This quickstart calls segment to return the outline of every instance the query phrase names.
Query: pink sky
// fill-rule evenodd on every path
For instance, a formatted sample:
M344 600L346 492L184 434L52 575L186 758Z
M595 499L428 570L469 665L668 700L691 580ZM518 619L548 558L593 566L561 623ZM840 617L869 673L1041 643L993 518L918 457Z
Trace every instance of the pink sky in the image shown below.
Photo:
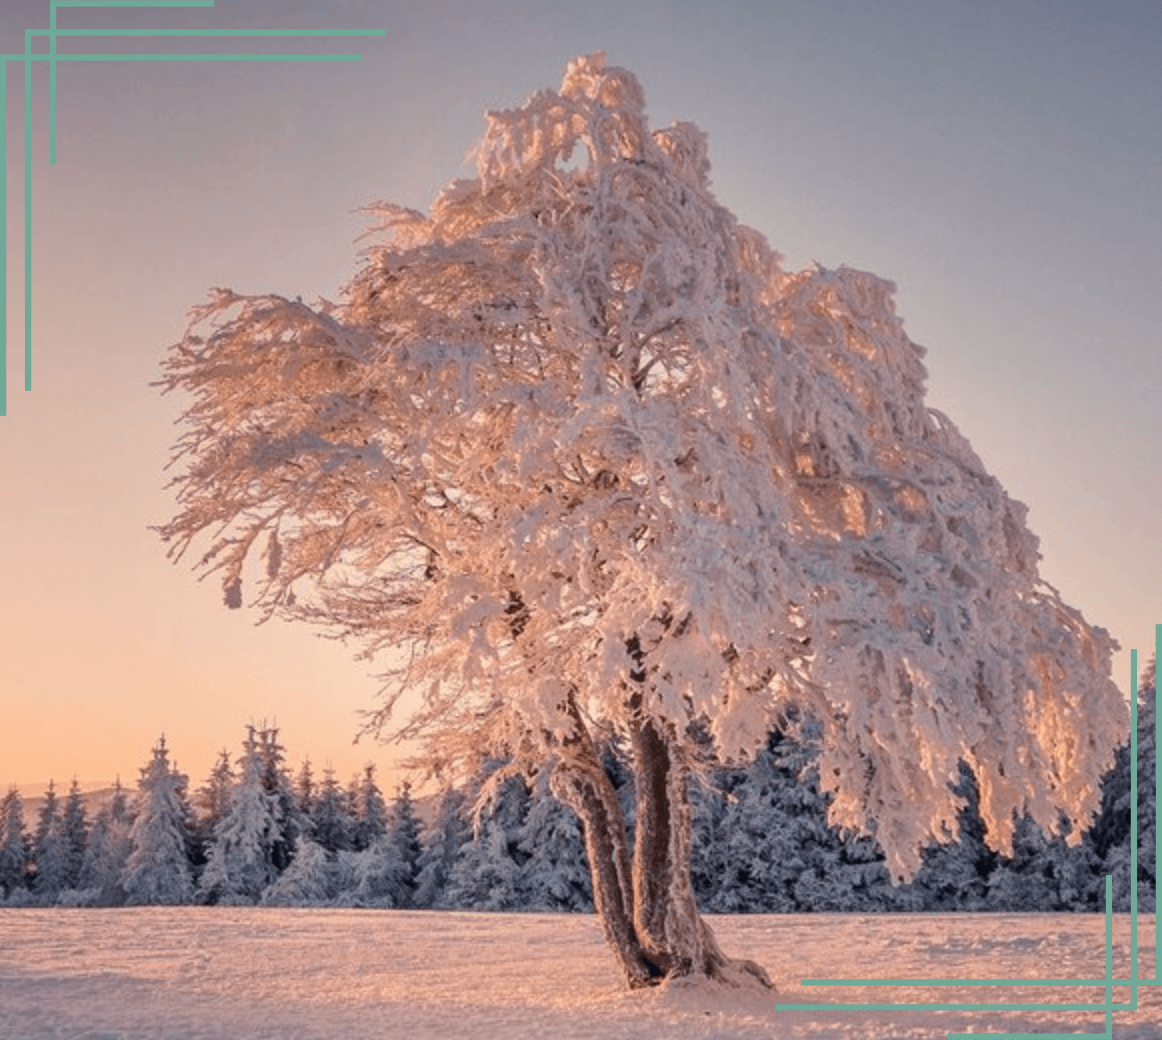
M200 42L195 49L360 51L360 64L71 64L60 68L59 164L47 165L47 70L34 75L34 392L22 391L22 71L8 70L8 415L0 420L0 634L0 783L132 780L163 730L181 767L200 784L220 747L236 749L248 721L278 720L292 760L331 761L344 778L370 759L390 774L392 750L352 740L377 684L346 648L278 623L255 629L253 613L225 611L218 588L169 563L149 527L173 511L163 472L180 404L147 386L209 286L330 297L355 270L360 206L379 197L422 208L465 164L487 108L516 106L538 87L557 85L568 58L598 48L640 75L655 124L690 118L708 132L718 198L797 265L847 263L895 280L909 335L929 348L930 404L950 414L1013 496L1024 501L1043 544L1043 574L1091 619L1148 658L1162 613L1162 558L1156 535L1162 488L1157 452L1162 405L1162 340L1156 316L1162 206L1159 199L1162 15L1159 5L854 3L589 3L222 0L207 12L63 11L65 27L386 28L387 38L278 44ZM13 0L0 10L0 49L21 51L24 29L47 26L48 0ZM176 50L173 41L120 41L63 49ZM1120 655L1116 679L1128 687L1128 654Z

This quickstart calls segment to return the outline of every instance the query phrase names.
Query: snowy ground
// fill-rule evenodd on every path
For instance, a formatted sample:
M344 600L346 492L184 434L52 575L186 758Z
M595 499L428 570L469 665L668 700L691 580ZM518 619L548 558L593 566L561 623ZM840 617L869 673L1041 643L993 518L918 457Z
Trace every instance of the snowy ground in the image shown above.
M594 917L331 910L147 908L131 910L0 910L0 1039L5 1040L348 1040L491 1038L502 1040L692 1040L696 1038L891 1040L943 1038L950 1032L1037 1032L1054 1036L1105 1031L1102 1012L779 1010L787 1002L1102 1002L1102 988L824 988L800 986L801 977L1101 977L1104 973L1104 918L1086 915L741 916L712 918L723 947L765 964L780 987L774 996L694 989L629 993L623 989ZM1114 1040L1162 1039L1162 990L1140 990L1138 1011L1114 1013ZM1154 922L1152 915L1139 920L1140 974L1154 975ZM1128 975L1129 919L1115 918L1115 977ZM1115 1001L1130 1001L1127 988L1115 990Z

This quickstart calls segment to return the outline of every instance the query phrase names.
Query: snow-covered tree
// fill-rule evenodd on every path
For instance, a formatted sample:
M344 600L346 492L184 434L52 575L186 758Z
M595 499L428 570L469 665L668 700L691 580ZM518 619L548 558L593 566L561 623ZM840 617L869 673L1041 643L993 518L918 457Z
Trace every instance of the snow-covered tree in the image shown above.
M56 793L54 781L50 781L39 814L33 849L35 872L33 887L38 899L44 902L54 902L69 885L70 857L69 843L66 839L60 801Z
M297 906L320 905L328 902L335 896L336 870L333 861L324 847L306 837L300 837L293 859L288 867L262 894L262 904L269 906Z
M909 886L915 898L914 904L906 908L931 912L957 911L981 911L987 908L989 879L997 865L998 855L987 846L985 825L980 813L980 790L972 771L962 760L955 790L962 800L962 806L957 818L955 831L949 835L950 841L931 844L924 852L922 866ZM1017 841L1012 846L1015 853Z
M1078 869L1079 865L1090 868L1096 880L1096 862L1085 857L1086 847L1068 848L1061 836L1050 838L1026 816L1017 823L1012 855L1001 859L988 878L988 909L1013 912L1055 912L1074 909L1084 900L1089 881Z
M317 789L311 818L311 830L312 840L321 845L328 853L353 849L353 834L355 823L350 814L348 800L344 791L337 781L333 768L328 765L324 771L323 779Z
M190 810L186 798L188 779L169 760L169 752L163 735L152 750L151 760L141 771L138 787L135 818L130 835L131 851L121 876L121 885L129 905L177 905L191 903L194 891L189 851Z
M554 759L553 791L583 818L597 910L631 986L689 973L742 978L720 950L697 912L690 872L691 823L686 784L697 722L726 762L756 752L786 705L796 704L824 725L818 772L832 823L874 834L896 879L915 872L927 841L947 837L962 802L952 791L961 758L976 772L989 842L1007 852L1016 812L1054 830L1064 810L1080 832L1097 806L1099 779L1125 729L1125 706L1108 673L1114 644L1038 577L1038 543L1014 502L947 418L924 405L923 350L906 337L887 282L851 269L788 272L760 234L741 225L711 194L706 136L690 123L651 130L638 80L594 54L571 62L560 91L542 90L521 108L489 114L475 178L454 181L425 213L378 204L384 238L337 305L217 291L167 359L165 386L193 395L177 450L179 513L160 532L178 558L200 534L213 533L199 565L221 573L227 605L240 607L249 561L262 566L255 603L266 613L323 625L385 661L384 724L406 689L423 699L396 735L428 740L430 765L471 769L483 749L513 755L528 772ZM597 733L619 731L632 749L636 823L632 854L621 806L597 756Z
M422 850L419 821L411 794L411 783L405 779L400 785L391 808L384 837L393 850L400 867L400 876L403 890L401 899L396 905L404 907L413 907L419 872L419 862Z
M314 810L317 788L312 765L309 757L303 759L303 762L295 780L294 790L297 810L302 819L309 822Z
M285 764L285 749L279 742L279 728L265 725L257 732L263 765L263 785L269 796L275 823L269 854L275 870L281 872L288 866L303 823L302 819L297 810L293 785Z
M74 777L62 809L62 828L66 849L67 863L65 884L67 888L76 888L80 882L85 853L88 841L89 828L84 798L78 780Z
M352 787L361 810L362 842L369 842L340 860L340 872L344 860L352 866L354 882L339 898L346 905L406 908L414 907L421 850L418 821L410 795L410 785L404 782L389 813L374 780L374 768L368 765L360 782ZM377 821L379 826L368 826Z
M591 879L585 867L584 842L578 817L553 796L549 788L549 770L542 770L533 785L528 810L520 831L517 847L523 857L518 880L522 909L539 911L582 911L592 909Z
M0 892L6 900L14 891L23 891L28 884L31 850L23 814L23 803L17 788L11 787L0 802Z
M387 834L390 825L387 804L375 778L376 770L374 764L368 762L363 772L352 784L351 806L354 819L354 823L351 837L353 846L357 850L366 849L378 842Z
M1126 912L1130 910L1132 777L1130 747L1128 742L1118 749L1115 766L1108 777L1103 795L1103 807L1087 839L1101 865L1090 898L1096 909L1104 909L1104 876L1113 875L1115 911ZM1156 739L1156 659L1150 661L1139 682L1137 711L1138 907L1142 912L1152 912L1156 904L1156 797L1155 776L1157 752Z
M232 791L229 809L216 828L209 849L206 865L199 882L201 897L204 902L231 905L255 904L259 899L264 889L276 879L275 850L285 845L285 837L280 828L280 809L276 793L267 788L267 758L260 736L254 726L249 726L238 766L238 779Z
M466 798L458 788L448 785L441 792L437 800L434 813L422 835L422 848L419 860L414 905L423 908L447 908L446 889L449 877L462 847L472 840L472 827L467 817Z
M512 766L490 758L483 763L471 786L476 789L472 840L462 846L449 874L445 897L447 904L454 907L492 911L514 910L522 907L521 870L524 858L520 843L529 807L529 797L524 779Z
M115 906L124 902L126 894L119 883L132 849L131 831L132 823L128 797L118 777L115 783L112 796L98 811L91 826L79 883L81 889L91 894L89 902L99 906Z
M199 858L204 862L205 853L220 822L228 812L235 780L234 770L228 749L222 749L204 785L198 789L194 799L197 811L196 822L196 835L200 852Z

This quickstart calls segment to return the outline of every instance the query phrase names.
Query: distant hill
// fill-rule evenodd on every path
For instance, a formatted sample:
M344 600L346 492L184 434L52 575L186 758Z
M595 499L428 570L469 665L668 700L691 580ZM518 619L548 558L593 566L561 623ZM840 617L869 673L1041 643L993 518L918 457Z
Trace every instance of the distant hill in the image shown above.
M24 820L30 830L34 828L45 799L48 784L15 784L22 798ZM87 817L91 820L101 808L111 800L115 789L111 783L81 783L81 786ZM56 785L55 790L62 803L67 796L71 785L71 780L68 785Z

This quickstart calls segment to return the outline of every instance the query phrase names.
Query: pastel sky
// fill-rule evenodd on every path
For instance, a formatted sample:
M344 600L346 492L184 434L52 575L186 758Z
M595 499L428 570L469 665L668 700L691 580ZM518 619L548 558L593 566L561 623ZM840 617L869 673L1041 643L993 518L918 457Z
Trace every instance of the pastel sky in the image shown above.
M689 119L708 132L717 198L782 252L789 266L849 264L894 280L909 336L928 348L929 401L955 421L1012 495L1026 503L1044 552L1043 577L1145 662L1162 616L1160 432L1162 428L1162 62L1162 5L1150 0L769 0L758 2L651 0L219 0L211 10L62 10L61 28L386 29L381 39L287 41L69 40L61 52L358 51L360 63L66 63L59 69L58 164L48 165L47 67L33 72L33 392L23 391L23 84L21 67L9 65L7 122L8 414L0 420L0 783L133 781L160 732L195 785L203 781L219 748L236 749L248 721L277 720L292 759L333 764L342 779L371 760L391 779L395 750L352 739L377 690L371 667L309 631L223 608L219 586L169 562L150 526L173 512L164 471L182 402L151 389L161 359L211 286L332 298L357 268L362 205L381 198L423 209L451 178L466 175L485 109L517 106L537 88L558 86L568 59L597 49L641 78L654 125ZM25 28L47 29L49 0L6 0L0 11L0 52L21 52ZM1129 688L1129 653L1121 653L1114 677Z

